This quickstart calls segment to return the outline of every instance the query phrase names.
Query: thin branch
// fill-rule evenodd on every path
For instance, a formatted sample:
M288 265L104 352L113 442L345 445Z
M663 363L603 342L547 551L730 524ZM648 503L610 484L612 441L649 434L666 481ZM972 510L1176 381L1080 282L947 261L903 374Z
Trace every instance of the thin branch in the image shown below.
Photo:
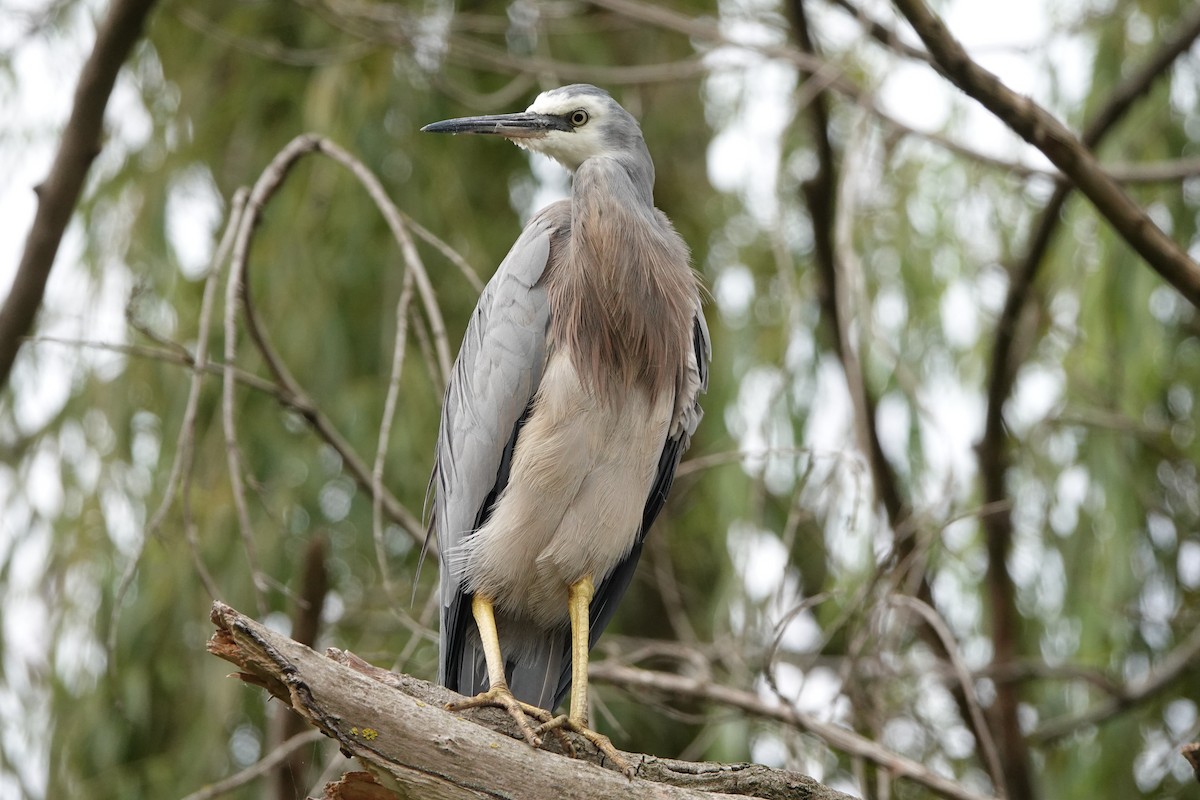
M648 550L650 565L654 574L653 583L662 602L673 633L677 640L684 643L693 643L699 640L687 614L687 604L677 579L667 537L659 535L650 538Z
M782 455L790 455L794 456L807 455L818 456L806 448L789 447L791 448L765 448L753 450L734 449L686 459L680 465L676 472L676 479L684 476L725 465L740 464L749 460L764 460L771 456ZM830 454L830 458L841 459L845 454Z
M1114 179L1122 183L1133 184L1173 183L1200 175L1200 158L1179 158L1181 159L1139 163L1111 163L1104 167Z
M407 269L412 271L430 327L441 373L440 389L448 383L452 362L445 323L427 272L397 208L392 202L377 177L359 160L330 140L322 137L315 137L316 149L347 168L364 187L384 218L403 255Z
M400 211L400 216L404 223L419 238L431 245L459 269L473 289L478 293L483 291L484 283L476 271L462 256L447 243L406 214ZM1197 159L1196 169L1200 173L1200 159Z
M247 196L243 189L234 194L229 221L215 251L205 283L200 312L196 354L192 356L184 349L167 346L167 350L174 359L184 360L192 369L191 382L183 419L177 438L175 454L160 504L148 522L135 552L129 560L117 584L110 621L107 645L110 661L116 658L116 639L124 597L132 583L148 540L156 535L172 503L182 477L190 471L196 417L203 375L213 367L208 358L208 342L214 302L222 266L229 256ZM212 598L216 598L218 592L215 582L203 563L190 531L190 521L185 523L185 530L199 577ZM187 491L185 487L184 496L186 503Z
M243 305L249 331L268 366L285 393L292 398L298 411L326 442L342 456L344 465L364 490L373 491L375 485L370 469L305 392L273 348L256 316L254 305ZM263 205L282 183L290 169L301 156L313 152L340 153L353 162L341 149L326 149L329 142L313 135L302 135L293 140L280 151L264 171L251 194L244 224L245 240L235 247L235 271L240 284L242 267L249 248L249 238L261 215ZM417 543L424 543L424 532L419 520L390 493L382 493L383 503L388 515L402 526ZM439 347L444 376L449 368L448 346L444 339L444 326L430 287L427 299L432 308L430 319L440 328L443 338ZM385 214L394 233L400 231L405 236L403 224L390 211ZM226 362L230 366L231 336L236 336L236 330L230 332L227 321ZM410 269L419 266L419 259L409 263ZM419 287L422 281L420 269L416 277ZM226 381L226 393L231 394L231 384ZM241 294L244 300L248 297L244 287ZM232 406L231 395L225 402Z
M415 270L408 269L406 273L394 316L396 329L390 375L380 424L372 476L372 531L377 560L385 595L394 602L394 589L392 585L384 537L382 500L384 467L390 439L390 434L400 393L400 381L407 345L407 335L409 327L409 309L413 294Z
M239 531L251 570L256 599L263 615L266 611L265 588L258 566L243 479L234 408L234 382L231 371L237 356L237 312L241 287L246 281L251 240L267 200L286 172L287 164L277 156L262 173L249 194L238 228L225 289L224 328L224 358L226 366L222 387L222 425L225 444L227 464Z
M326 444L335 450L360 487L370 493L373 489L370 471L357 453L307 397L294 395L285 387L222 361L209 360L203 372L219 377L229 373L237 384L269 396L282 406L300 416ZM195 365L192 357L173 348L156 348L120 343L93 342L82 340L43 336L33 338L37 342L99 349L191 368ZM409 531L418 543L424 543L424 534L421 524L399 501L390 491L383 487L381 491L383 505L388 516Z
M364 58L377 50L377 45L361 40L347 44L325 48L304 49L287 47L276 41L238 35L215 23L199 12L187 6L177 6L173 10L179 21L189 28L224 45L266 60L289 66L314 67L343 64Z
M620 686L640 694L649 691L660 692L683 698L705 700L723 706L740 710L761 718L774 720L798 727L823 739L830 747L866 760L887 770L895 777L909 779L944 797L956 800L997 800L986 795L979 794L952 780L936 773L923 765L889 750L879 744L843 727L824 722L789 705L768 703L754 693L680 675L603 662L590 665L589 674L594 681Z
M887 48L907 58L932 64L932 60L927 52L902 40L897 31L872 18L863 8L856 6L848 0L828 0L835 6L839 7L857 21L868 35Z
M185 351L181 353L175 348L152 347L122 343L105 342L50 336L29 337L32 343L54 344L70 347L87 348L116 353L137 358L142 358L192 369L195 365L194 357ZM235 366L232 374L238 384L270 396L283 405L297 412L301 410L281 387ZM209 358L203 370L206 375L219 377L223 375L227 365L223 361Z
M1024 139L1044 153L1087 197L1112 226L1154 270L1195 306L1200 306L1200 268L1177 243L1167 236L1103 169L1089 149L1051 114L1033 101L1012 91L993 74L974 62L942 22L922 0L893 0L934 57L940 72L963 91L978 101Z
M535 74L551 74L560 82L589 80L606 85L632 85L697 79L708 73L709 69L702 55L665 63L628 66L604 66L596 64L583 64L534 56L517 56L504 49L462 35L454 35L449 38L450 54L455 60L473 65L481 64L509 72L529 72Z
M73 107L48 176L36 189L39 202L12 287L0 311L0 388L6 384L18 351L32 325L42 302L47 281L63 235L72 215L92 163L100 151L104 113L119 70L139 38L154 0L113 0L97 31L95 44L81 71L74 97Z
M906 595L896 594L889 598L890 603L917 614L938 635L969 709L970 720L990 776L1000 797L1007 796L1004 772L995 741L988 728L974 688L974 682L958 649L956 640L944 621L931 605Z
M269 753L262 759L237 773L185 796L182 800L211 800L233 791L268 773L287 759L295 752L324 738L319 730L310 729L291 737Z
M695 79L707 73L708 67L702 55L665 63L615 66L576 63L542 56L514 55L509 50L452 30L446 38L446 57L449 62L487 69L507 74L530 75L536 78L550 75L560 82L587 81L605 85L633 85ZM410 47L414 38L420 34L421 28L418 21L409 16L398 18L383 4L362 2L358 0L329 0L328 5L336 16L331 22L346 31L369 40Z
M1200 656L1200 625L1197 625L1183 642L1166 656L1156 667L1140 678L1120 689L1115 696L1081 714L1050 720L1030 734L1030 740L1038 744L1051 744L1085 727L1101 723L1122 713L1165 691L1187 671L1197 669L1197 660Z
M477 109L479 114L499 109L506 109L528 94L536 84L535 78L532 73L524 72L518 73L504 86L492 92L483 93L477 92L455 81L452 76L438 70L429 76L430 84L465 108ZM512 25L506 18L505 25ZM462 16L460 11L454 18Z
M146 536L152 536L157 532L169 510L184 471L190 468L195 436L195 425L203 379L209 365L209 340L213 309L218 281L224 264L231 252L235 235L239 227L249 192L243 188L236 191L232 200L229 220L216 250L206 278L200 309L196 351L191 361L192 373L187 400L176 443L176 450L162 499L146 527Z

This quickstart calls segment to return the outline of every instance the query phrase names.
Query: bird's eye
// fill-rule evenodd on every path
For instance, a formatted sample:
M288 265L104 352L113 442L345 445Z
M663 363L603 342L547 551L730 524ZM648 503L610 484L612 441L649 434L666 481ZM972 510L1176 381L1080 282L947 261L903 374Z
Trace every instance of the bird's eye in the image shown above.
M588 113L582 109L578 109L569 114L569 121L572 126L579 127L587 123L589 119Z

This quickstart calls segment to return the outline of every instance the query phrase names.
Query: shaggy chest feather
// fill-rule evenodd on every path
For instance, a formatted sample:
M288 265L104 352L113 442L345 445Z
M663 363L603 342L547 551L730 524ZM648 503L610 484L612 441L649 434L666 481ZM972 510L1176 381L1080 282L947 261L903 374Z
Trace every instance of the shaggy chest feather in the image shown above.
M624 177L609 170L594 170L589 174L577 174L570 239L547 279L551 313L550 348L569 352L582 384L602 396L643 388L651 397L680 388L692 344L692 320L698 301L698 284L689 264L688 249L664 215L655 208L613 203L606 184Z

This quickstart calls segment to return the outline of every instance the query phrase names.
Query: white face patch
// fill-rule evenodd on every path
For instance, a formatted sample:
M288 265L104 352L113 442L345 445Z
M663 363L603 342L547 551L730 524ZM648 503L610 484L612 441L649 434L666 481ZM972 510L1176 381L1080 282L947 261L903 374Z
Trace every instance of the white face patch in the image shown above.
M558 161L571 171L577 169L586 158L606 155L609 150L603 140L603 123L607 108L600 98L590 95L568 95L552 92L542 92L528 108L526 112L568 117L577 110L583 110L588 116L587 122L568 131L552 130L542 137L516 140L517 144L525 149L544 154Z

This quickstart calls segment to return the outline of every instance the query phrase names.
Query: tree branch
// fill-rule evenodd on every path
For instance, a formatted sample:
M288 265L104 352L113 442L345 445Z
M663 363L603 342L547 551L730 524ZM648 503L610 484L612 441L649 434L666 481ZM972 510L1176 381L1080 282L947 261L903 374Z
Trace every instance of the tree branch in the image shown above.
M1090 150L1051 114L1030 99L1016 94L991 73L973 61L943 23L922 0L894 0L895 5L908 20L933 57L940 72L963 91L978 101L1020 136L1043 152L1088 198L1096 208L1148 264L1195 306L1200 307L1200 267L1134 203L1115 180L1104 171Z
M833 748L866 760L887 770L895 777L909 779L924 786L940 796L957 800L993 800L884 747L846 728L822 721L789 705L768 703L755 693L680 675L603 662L592 664L589 670L590 678L595 681L620 685L641 695L648 691L660 692L682 698L707 700L731 708L738 709L762 718L780 721L816 735Z
M934 63L928 53L903 41L896 31L874 19L862 8L855 5L849 0L827 0L833 5L840 8L856 20L868 35L882 45L898 54L914 60L922 61L929 64Z
M240 679L269 690L327 736L336 740L344 753L365 763L380 784L396 793L372 793L370 797L489 798L657 798L664 800L731 800L736 797L808 800L847 800L851 798L798 773L745 764L688 763L638 754L625 754L637 768L637 776L629 780L613 769L602 768L603 760L581 736L567 735L578 757L564 757L552 736L544 749L531 749L521 738L508 715L493 708L455 714L444 710L445 703L462 698L445 688L371 666L351 654L331 649L324 657L218 602L212 606L211 618L218 629L207 645L210 652L240 667Z
M405 257L408 268L415 271L415 279L425 302L438 353L437 377L444 382L451 366L444 325L431 285L397 211L379 184L359 162L325 138L306 133L295 138L278 153L256 182L249 199L235 247L230 274L230 287L241 289L242 307L250 334L280 387L294 400L293 405L321 437L339 452L346 466L360 486L372 493L379 487L384 510L418 543L424 543L424 527L417 517L373 479L371 470L303 389L271 344L252 304L244 274L248 267L250 243L264 206L282 184L290 170L301 157L314 152L324 153L348 168L363 184L385 218ZM233 344L236 340L236 329L231 329L227 321L225 362L230 369L234 361ZM227 407L231 402L231 384L227 379L223 402ZM227 298L227 315L237 306L235 301ZM231 463L231 480L237 475Z
M5 385L23 338L30 330L44 295L46 283L64 233L75 207L91 164L100 151L100 138L106 106L120 68L138 39L154 0L114 0L97 32L95 45L81 72L71 113L49 174L36 190L39 198L38 207L12 287L0 313L0 386Z
M1109 699L1078 715L1061 717L1049 720L1030 734L1030 739L1039 744L1051 744L1085 727L1101 723L1125 711L1138 706L1148 699L1162 693L1186 672L1196 668L1196 660L1200 655L1200 625L1197 625L1180 645L1169 653L1155 668L1116 691Z
M828 133L829 121L827 90L823 87L817 89L806 106L818 161L817 171L803 185L804 198L812 220L814 257L820 278L820 301L834 339L834 348L843 366L858 420L859 445L870 466L877 499L884 507L893 529L901 528L910 515L900 491L896 474L883 452L877 430L875 398L868 389L854 341L855 337L850 334L846 303L839 302L839 295L844 293L839 284L844 269L839 262L835 235L838 207L838 173L835 152ZM820 59L811 36L803 1L793 0L791 7L794 30L801 52ZM896 536L903 538L899 529Z
M266 774L295 755L298 751L320 740L320 732L310 728L287 739L263 758L242 770L224 779L204 787L184 797L183 800L213 800L241 787Z

